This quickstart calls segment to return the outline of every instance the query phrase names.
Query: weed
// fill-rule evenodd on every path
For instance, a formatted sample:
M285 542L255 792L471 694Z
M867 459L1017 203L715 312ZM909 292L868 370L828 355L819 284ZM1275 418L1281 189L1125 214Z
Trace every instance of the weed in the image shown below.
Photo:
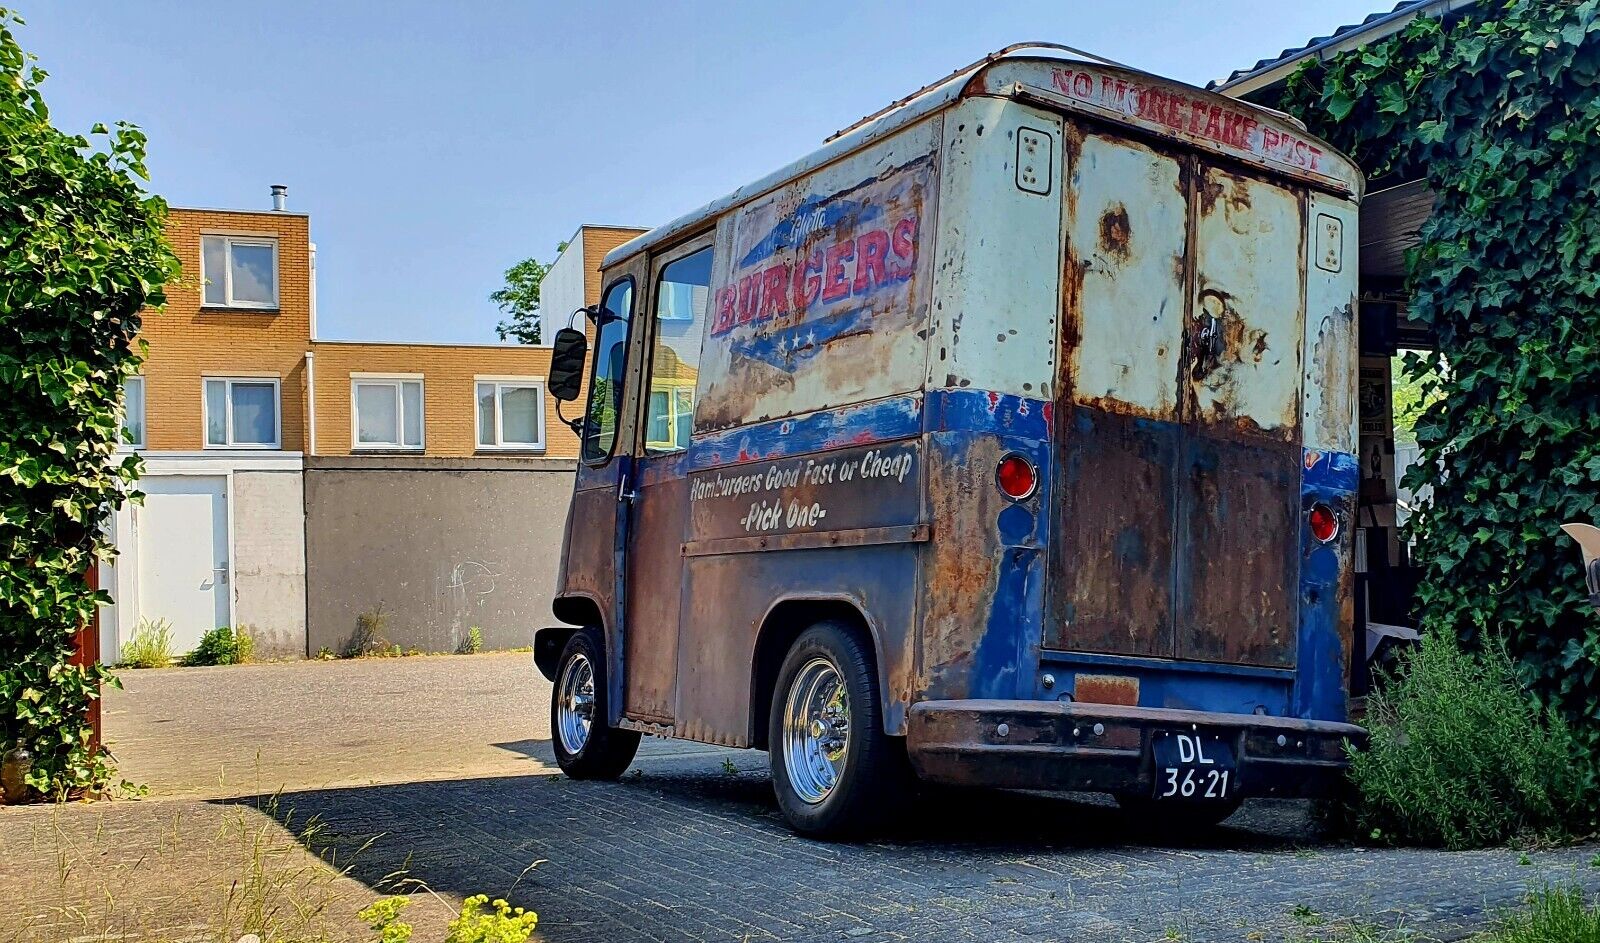
M481 628L476 625L468 628L467 634L458 647L458 654L477 654L483 650L483 634Z
M1482 938L1482 943L1600 943L1600 900L1588 900L1582 889L1574 885L1563 887L1540 887L1528 895L1525 909L1503 916L1494 930Z
M383 612L381 601L376 608L360 613L356 620L356 629L346 643L343 654L345 658L381 653L390 648L390 644L382 633L389 617Z
M321 646L316 655L316 659L326 661L333 660L337 657L333 651L328 646Z
M731 776L737 775L739 771L737 765L729 758L722 759L722 770L724 774Z
M147 618L140 620L132 635L121 647L117 666L123 668L156 668L169 667L173 662L171 623L165 619L151 620Z
M1566 810L1581 807L1581 776L1573 740L1564 722L1533 703L1519 685L1509 656L1496 647L1479 654L1467 653L1452 639L1430 634L1402 663L1399 673L1369 699L1370 746L1352 753L1350 774L1358 796L1351 813L1362 834L1382 843L1436 845L1452 848L1483 847L1525 836L1557 841L1571 836Z
M1533 862L1529 854L1523 851L1519 856L1518 865L1523 867L1532 866Z
M224 626L207 632L202 636L196 648L185 657L184 664L191 666L228 665L246 663L253 655L253 637L245 627L235 628Z
M538 923L537 914L520 907L513 907L503 899L489 900L488 895L479 894L466 898L455 918L449 922L444 943L526 943ZM358 914L378 935L377 943L409 943L412 937L412 926L399 918L411 901L405 896L390 896L376 901ZM425 890L432 891L425 885L419 885ZM486 912L483 908L486 903L490 908Z
M1291 908L1290 916L1298 923L1304 926L1313 927L1323 923L1323 918L1319 913L1307 905L1303 904L1296 904Z

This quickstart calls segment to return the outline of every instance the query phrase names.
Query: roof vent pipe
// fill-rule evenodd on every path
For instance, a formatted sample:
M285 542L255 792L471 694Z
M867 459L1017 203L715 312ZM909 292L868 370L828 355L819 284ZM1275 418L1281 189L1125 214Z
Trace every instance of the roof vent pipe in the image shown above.
M273 207L273 211L278 212L285 212L288 186L280 184L271 185L271 191Z

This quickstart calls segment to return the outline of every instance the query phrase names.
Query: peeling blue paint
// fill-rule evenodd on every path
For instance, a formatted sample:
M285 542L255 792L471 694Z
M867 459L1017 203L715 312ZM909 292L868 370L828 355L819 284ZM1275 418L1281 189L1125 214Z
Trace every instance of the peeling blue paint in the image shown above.
M1356 502L1359 473L1358 457L1344 452L1306 450L1301 490L1302 512L1319 502L1333 508L1342 526L1337 540L1323 545L1311 534L1306 513L1302 513L1299 594L1299 661L1294 703L1295 715L1311 719L1344 721L1347 715L1346 676L1350 654L1343 615Z

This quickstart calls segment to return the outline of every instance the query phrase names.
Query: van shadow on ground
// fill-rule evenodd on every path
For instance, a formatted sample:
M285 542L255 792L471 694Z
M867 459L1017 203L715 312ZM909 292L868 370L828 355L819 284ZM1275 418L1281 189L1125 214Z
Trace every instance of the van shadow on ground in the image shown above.
M1197 879L1221 865L1204 859L1283 853L1314 840L1303 804L1265 803L1246 807L1232 825L1188 836L1151 835L1108 801L993 792L941 791L909 801L900 822L866 843L828 844L795 837L780 818L760 753L719 751L714 762L703 755L643 757L645 768L616 783L572 782L558 776L503 777L308 791L276 796L276 803L247 799L296 828L315 818L334 837L351 876L384 893L422 883L444 894L496 894L542 913L541 937L548 940L634 938L831 939L891 922L899 938L941 937L954 913L981 922L986 912L1012 904L1060 908L1065 899L1113 894L1178 871ZM503 745L542 759L547 756L548 740ZM720 766L722 756L739 758L732 773ZM371 844L350 862L348 853L371 839Z

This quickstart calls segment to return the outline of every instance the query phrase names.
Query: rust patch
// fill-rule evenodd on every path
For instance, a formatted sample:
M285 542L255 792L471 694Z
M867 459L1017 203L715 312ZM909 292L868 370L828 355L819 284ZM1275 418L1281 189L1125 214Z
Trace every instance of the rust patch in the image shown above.
M1126 262L1130 257L1131 230L1129 216L1126 208L1122 203L1116 202L1101 216L1099 223L1099 247L1101 251L1121 262Z
M1247 179L1216 167L1209 167L1207 172L1199 175L1199 184L1197 188L1202 215L1210 215L1216 210L1219 200L1225 202L1227 211L1230 215L1248 213L1252 207Z
M1098 675L1078 674L1075 680L1074 701L1081 702L1130 706L1138 706L1140 683L1136 677L1109 675Z

